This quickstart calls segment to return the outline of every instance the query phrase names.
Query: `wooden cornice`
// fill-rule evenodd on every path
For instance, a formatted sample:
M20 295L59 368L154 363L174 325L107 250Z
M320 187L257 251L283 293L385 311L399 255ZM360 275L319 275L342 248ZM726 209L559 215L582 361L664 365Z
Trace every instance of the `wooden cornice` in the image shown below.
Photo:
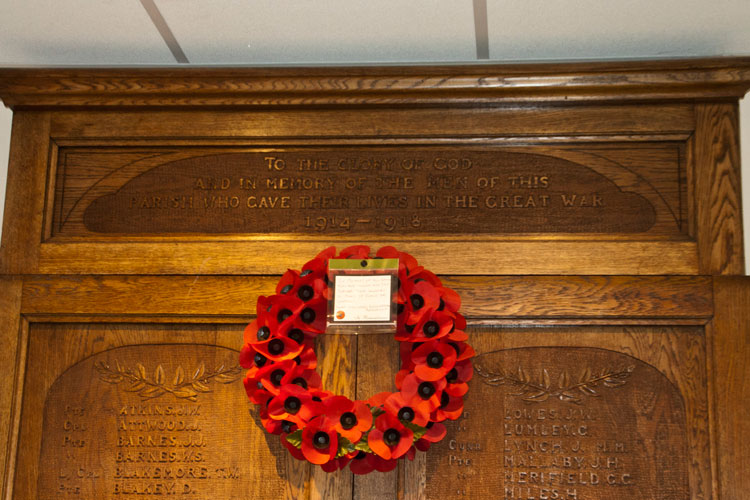
M407 66L284 68L178 68L0 69L0 98L9 107L163 106L167 107L224 106L367 106L476 105L533 102L555 103L589 101L688 100L741 98L750 88L750 57L729 58L632 61L451 66Z

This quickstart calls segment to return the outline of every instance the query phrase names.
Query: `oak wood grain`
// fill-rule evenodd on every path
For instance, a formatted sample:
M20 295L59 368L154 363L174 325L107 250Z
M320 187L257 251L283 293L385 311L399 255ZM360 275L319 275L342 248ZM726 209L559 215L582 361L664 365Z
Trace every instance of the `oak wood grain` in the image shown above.
M658 241L596 240L537 237L504 239L485 237L465 237L458 241L446 238L436 245L429 241L409 241L403 237L377 238L365 235L356 239L305 237L309 242L297 240L293 242L281 240L285 251L279 252L279 244L276 240L256 241L238 241L227 238L217 238L207 241L196 242L187 237L164 242L90 242L46 243L41 245L39 272L48 274L170 274L273 274L299 264L297 255L315 256L322 248L332 244L340 248L353 244L368 244L374 248L391 244L419 258L422 265L439 274L491 275L516 274L536 275L549 274L630 274L653 275L665 274L688 275L698 273L697 248L693 241ZM463 255L468 247L472 248L471 259L456 259L454 255Z
M710 95L716 97L741 97L750 85L750 61L746 58L726 58L665 61L645 61L594 63L556 63L473 66L400 67L360 68L206 68L188 73L179 69L138 69L104 70L95 69L55 70L4 69L0 75L0 97L8 106L38 106L61 105L78 106L191 105L214 106L311 105L356 104L383 105L447 103L468 104L502 102L607 100L689 98Z
M547 106L511 107L372 109L364 113L357 108L316 109L252 110L239 113L219 112L210 109L134 111L127 108L92 112L56 109L51 116L51 136L62 145L142 145L158 141L191 146L221 144L248 145L285 145L299 143L332 145L368 141L397 144L407 141L444 142L448 143L505 140L527 141L537 138L559 139L566 137L579 137L590 140L639 140L668 135L662 138L683 139L693 131L695 119L691 105L656 102L629 106L595 104L572 107Z
M741 197L738 116L737 104L705 104L696 106L696 131L694 139L695 199L698 232L697 237L699 248L700 272L704 274L744 274L744 258L742 238L742 210Z
M652 276L507 276L487 277L473 276L459 277L443 277L444 285L454 289L462 298L461 312L471 320L508 318L516 320L565 318L582 320L605 319L626 321L636 319L689 319L708 320L714 311L710 277ZM220 316L244 319L255 314L254 305L260 295L273 295L278 278L260 276L37 276L25 279L23 290L23 313L27 315L113 315Z
M0 366L6 367L4 375L0 380L0 427L4 431L0 435L0 472L2 479L0 494L3 498L9 498L12 487L14 467L13 458L16 454L17 444L18 423L20 415L19 407L21 394L20 385L24 372L23 360L25 356L25 346L23 335L25 326L20 314L21 304L22 278L10 276L0 276L0 341L3 347L0 351Z
M46 183L49 149L49 112L23 112L14 114L9 155L8 176L3 222L2 241L0 245L0 272L7 274L35 273L39 255L39 242L41 242L47 182Z
M722 499L739 499L744 497L750 488L750 478L747 473L750 468L750 452L747 443L750 438L750 355L750 337L748 326L750 319L750 280L745 277L715 277L714 282L714 292L716 299L716 314L708 329L713 350L712 357L711 378L715 408L712 422L716 432L718 465L718 485Z

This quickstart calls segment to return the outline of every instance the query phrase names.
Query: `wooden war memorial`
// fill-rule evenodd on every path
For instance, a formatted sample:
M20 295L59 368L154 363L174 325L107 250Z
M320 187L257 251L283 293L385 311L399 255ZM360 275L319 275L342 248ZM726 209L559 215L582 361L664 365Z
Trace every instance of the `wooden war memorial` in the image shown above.
M744 276L737 106L750 86L750 59L726 59L562 64L288 69L0 69L0 97L14 112L0 267L0 361L0 463L4 499L104 500L145 498L238 499L642 499L742 499L750 489L750 368L750 283ZM330 474L291 457L262 427L244 392L238 358L244 325L253 317L258 296L272 294L282 272L301 265L327 246L358 244L395 246L412 254L459 293L476 357L463 417L449 424L447 438L391 472L354 476L348 470ZM330 335L318 339L319 369L326 389L359 399L393 387L399 347L388 335Z

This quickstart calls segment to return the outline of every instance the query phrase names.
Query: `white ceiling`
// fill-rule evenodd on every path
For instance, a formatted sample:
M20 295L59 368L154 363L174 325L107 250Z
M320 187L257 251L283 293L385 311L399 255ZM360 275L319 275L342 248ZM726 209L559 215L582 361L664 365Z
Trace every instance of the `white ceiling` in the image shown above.
M0 0L0 65L165 65L178 63L145 6L154 4L191 65L225 65L442 62L475 62L477 54L474 5L488 26L486 39L480 28L479 44L487 44L491 60L601 59L714 55L750 55L750 0L208 0Z

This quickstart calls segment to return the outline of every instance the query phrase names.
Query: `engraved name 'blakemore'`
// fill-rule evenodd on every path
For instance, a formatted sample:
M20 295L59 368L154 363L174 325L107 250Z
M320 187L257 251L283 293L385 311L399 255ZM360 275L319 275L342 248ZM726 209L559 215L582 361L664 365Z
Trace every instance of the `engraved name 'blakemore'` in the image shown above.
M118 190L90 199L81 217L87 230L93 232L144 233L160 232L329 233L438 233L647 232L657 220L650 198L637 191L647 184L626 184L615 166L588 166L547 155L476 149L457 154L445 151L417 150L394 155L356 151L320 152L238 153L198 156L149 167L134 178L122 177ZM111 178L108 185L117 185Z
M625 355L593 348L559 348L536 347L501 350L478 355L474 364L476 375L472 380L471 397L467 398L463 417L449 425L447 449L427 455L427 472L434 479L427 484L427 499L438 499L447 490L456 498L496 498L506 500L645 498L685 499L687 488L687 452L685 442L685 415L681 400L671 383L652 367ZM657 472L665 466L670 471L668 478Z

